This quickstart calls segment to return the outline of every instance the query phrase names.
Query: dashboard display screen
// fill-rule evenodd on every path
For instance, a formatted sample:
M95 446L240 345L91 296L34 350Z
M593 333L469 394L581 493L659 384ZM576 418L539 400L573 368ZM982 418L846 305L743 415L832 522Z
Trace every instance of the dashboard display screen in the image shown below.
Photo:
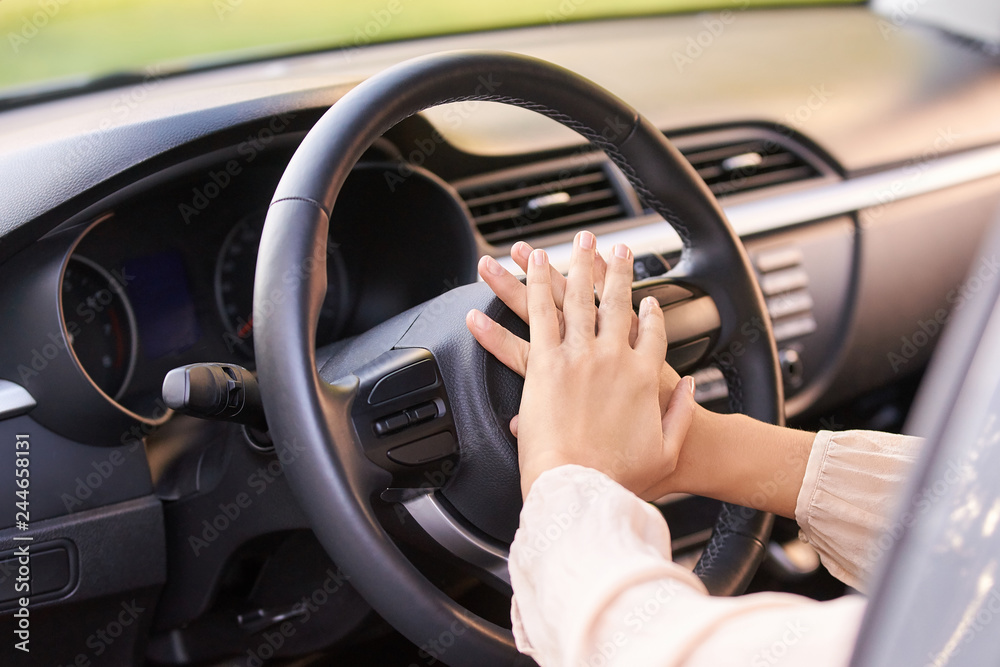
M156 359L188 349L198 341L201 335L192 298L185 272L181 254L176 251L168 251L128 260L123 265L122 277L132 304L136 321L139 345L147 359Z

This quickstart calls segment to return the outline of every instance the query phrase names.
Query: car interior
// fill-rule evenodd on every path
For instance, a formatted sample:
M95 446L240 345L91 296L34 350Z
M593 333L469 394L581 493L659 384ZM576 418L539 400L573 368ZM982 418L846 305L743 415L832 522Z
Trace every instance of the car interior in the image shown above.
M577 0L538 5L531 21L485 20L468 29L434 28L405 39L376 34L420 7L374 1L345 41L244 52L223 60L147 67L80 80L0 90L0 619L30 645L30 655L5 638L3 665L532 665L512 645L507 557L520 509L516 440L507 427L519 405L522 381L479 347L464 326L465 312L477 307L527 338L527 329L477 278L477 261L487 254L520 275L508 252L521 239L547 251L555 268L567 271L574 234L590 229L601 251L626 242L635 254L633 298L657 295L666 316L670 366L695 378L699 404L801 429L902 431L938 343L997 282L1000 262L983 244L1000 217L1000 9L987 2L780 2L641 3L602 13ZM670 527L675 560L695 570L715 595L782 590L826 601L852 592L825 570L793 521L695 495L671 494L654 502ZM0 23L15 55L60 20L59 12L0 7ZM219 24L243 4L219 0Z

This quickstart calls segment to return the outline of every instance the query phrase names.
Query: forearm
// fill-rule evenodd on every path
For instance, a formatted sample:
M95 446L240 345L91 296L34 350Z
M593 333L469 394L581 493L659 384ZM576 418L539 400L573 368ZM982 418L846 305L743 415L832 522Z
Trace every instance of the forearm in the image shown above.
M770 425L742 415L720 415L698 407L675 469L665 480L665 491L691 493L770 512L794 519L796 504L814 439L814 433Z
M846 665L865 603L856 596L825 604L783 593L761 593L731 598L709 597L701 583L687 570L671 560L669 531L659 512L599 472L578 466L564 466L541 475L522 509L520 525L510 552L510 572L514 595L512 611L513 630L518 647L544 665L662 665L697 667L730 664L770 664L779 649L787 664Z

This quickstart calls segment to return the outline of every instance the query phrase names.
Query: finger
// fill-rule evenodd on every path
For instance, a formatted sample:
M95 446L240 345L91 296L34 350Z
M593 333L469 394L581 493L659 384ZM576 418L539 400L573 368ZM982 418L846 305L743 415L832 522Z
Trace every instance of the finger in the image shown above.
M480 260L478 267L479 274L496 295L523 321L528 322L527 299L525 287L520 281L490 256L484 255Z
M662 415L666 412L669 402L675 388L681 380L679 375L669 364L664 361L660 368L659 379L659 401ZM669 349L669 340L667 343Z
M616 340L627 341L631 328L633 314L631 295L633 254L625 244L616 244L613 248L608 264L605 281L603 297L598 312L598 330L600 338L606 337Z
M510 422L509 427L511 432L516 438L518 434L519 415L514 415Z
M553 296L557 308L561 310L563 308L566 279L555 267L551 267L550 272ZM519 267L527 274L528 260L533 249L527 242L521 241L512 246L510 256Z
M594 268L595 278L595 288L599 300L603 300L603 296L607 270L607 262L600 253L596 253ZM638 331L638 316L633 314L629 338L629 342L630 346L634 347Z
M667 343L663 313L655 297L648 296L641 301L639 315L638 334L635 345L635 350L646 359L652 369L662 364L665 358Z
M470 331L483 348L492 354L503 364L523 377L526 371L529 343L506 329L478 310L473 309L467 314L466 323Z
M567 340L572 336L578 336L585 340L594 338L596 318L596 309L594 298L593 266L596 241L594 235L586 230L575 235L563 305L563 312Z
M687 376L678 383L669 401L666 412L661 421L663 432L664 452L669 456L671 452L677 452L684 443L692 422L696 405L694 398L695 381L693 377Z
M528 323L527 297L525 285L498 262L487 254L480 259L478 270L480 275L500 299L524 322ZM563 319L562 312L558 310L557 315L559 319L561 333L563 329ZM561 299L556 299L557 308L561 308ZM560 279L563 280L562 275L556 272Z
M537 249L532 251L529 258L526 285L531 346L546 350L556 348L561 342L556 308L552 293L550 267L547 252Z
M603 295L607 271L608 266L606 261L600 253L596 253L594 264L594 279L596 292L601 299Z

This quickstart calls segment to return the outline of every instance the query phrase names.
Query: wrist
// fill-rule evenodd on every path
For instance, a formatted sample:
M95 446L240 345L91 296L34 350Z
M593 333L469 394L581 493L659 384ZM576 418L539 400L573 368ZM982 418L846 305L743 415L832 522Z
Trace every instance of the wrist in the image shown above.
M526 500L531 487L534 483L544 472L573 462L552 451L547 451L537 455L520 458L519 464L522 496L522 500Z
M795 508L815 434L767 424L739 414L724 415L711 412L698 406L689 433L681 450L675 470L665 478L665 491L691 493L794 518Z

